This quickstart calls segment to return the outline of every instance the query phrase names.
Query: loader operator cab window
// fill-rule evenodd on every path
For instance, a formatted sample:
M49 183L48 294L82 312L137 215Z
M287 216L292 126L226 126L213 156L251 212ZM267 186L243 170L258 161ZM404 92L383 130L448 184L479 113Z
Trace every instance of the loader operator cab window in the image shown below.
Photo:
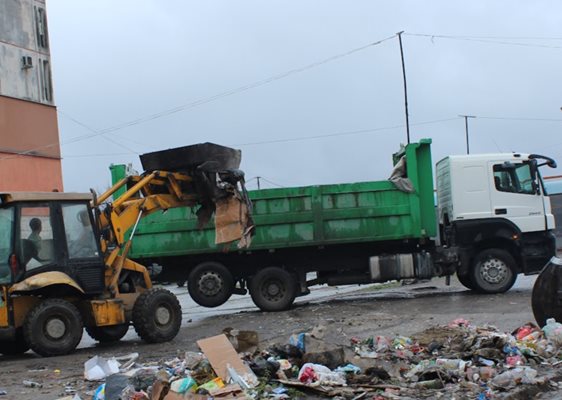
M12 282L12 275L10 267L10 255L12 254L13 232L14 212L13 208L7 208L5 209L0 209L0 285L4 284L8 284Z
M493 166L495 188L499 191L524 194L535 194L535 191L533 187L533 180L531 175L530 164L526 163L520 164L505 163L501 164L497 164Z
M95 258L99 257L98 249L96 239L90 218L90 214L85 204L73 204L69 205L63 205L62 209L69 259L86 258Z
M19 245L18 258L20 265L24 267L26 272L42 266L52 263L54 259L53 230L51 223L51 213L49 205L43 204L35 206L23 206L20 211L19 230Z

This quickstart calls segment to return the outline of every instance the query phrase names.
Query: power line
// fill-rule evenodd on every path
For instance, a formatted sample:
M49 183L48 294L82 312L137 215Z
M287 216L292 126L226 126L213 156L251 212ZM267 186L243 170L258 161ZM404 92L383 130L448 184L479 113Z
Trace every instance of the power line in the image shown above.
M502 117L482 116L478 116L479 119L503 120L508 120L529 121L536 121L555 122L562 122L562 119L537 118L519 117Z
M406 124L401 124L392 126L366 129L349 131L345 131L327 134L318 135L295 138L277 139L265 141L253 142L234 144L231 146L246 146L266 144L280 143L300 141L311 140L332 137L355 135L359 134L376 132L380 131L397 129L404 128ZM436 123L444 122L458 119L458 116L453 118L448 118L436 120L420 122L421 123L410 124L413 126L417 126Z
M395 36L391 36L368 44L327 58L301 67L292 69L265 79L257 81L201 99L156 113L119 124L99 131L96 135L100 135L112 132L163 117L189 109L226 97L230 96L262 86L311 69L325 64L351 55L366 49L380 44L394 37Z
M263 177L259 177L262 178L260 179L267 182L274 186L281 188L283 188L285 187L281 185L274 182Z
M93 132L90 134L81 136L71 139L63 144L69 144L114 132L129 127L157 119L183 111L243 92L301 73L317 67L340 59L377 45L393 38L394 35L388 37L350 50L301 67L292 69L265 79L257 81L201 99L182 105L122 123L114 126L99 130L93 130L77 120L70 118L74 122ZM51 144L23 152L17 153L12 156L0 158L0 161L4 159L25 155L38 150L56 145L56 143ZM139 154L130 149L133 153Z
M562 49L562 46L549 45L526 43L516 42L500 40L488 39L475 37L465 36L443 35L433 34L411 33L405 32L404 35L412 36L425 37L429 38L432 40L436 38L445 39L467 41L496 44L508 45L526 47L546 48L557 49Z

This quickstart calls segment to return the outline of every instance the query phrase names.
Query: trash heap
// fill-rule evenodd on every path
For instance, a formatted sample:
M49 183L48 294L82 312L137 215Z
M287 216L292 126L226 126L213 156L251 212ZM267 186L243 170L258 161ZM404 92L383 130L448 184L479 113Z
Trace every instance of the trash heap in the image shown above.
M468 398L481 400L502 398L519 391L521 398L531 397L524 390L545 391L558 389L557 379L562 381L562 325L550 319L542 329L531 323L525 324L510 334L501 332L491 326L474 326L464 319L458 319L446 326L436 326L411 336L352 338L348 345L331 345L323 338L326 327L316 326L311 332L292 335L285 344L275 344L259 351L257 333L253 331L240 331L229 328L223 334L197 341L201 352L187 352L180 357L152 364L138 364L136 353L119 358L105 359L97 356L85 362L85 379L90 380L105 380L91 395L94 400L267 399L319 398L370 399ZM70 399L79 400L78 394Z

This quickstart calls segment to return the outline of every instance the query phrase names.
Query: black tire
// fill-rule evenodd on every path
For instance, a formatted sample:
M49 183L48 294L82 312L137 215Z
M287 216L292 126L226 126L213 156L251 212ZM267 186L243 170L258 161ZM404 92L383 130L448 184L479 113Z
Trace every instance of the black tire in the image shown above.
M562 307L559 300L560 292L562 288L562 260L553 257L549 263L542 270L535 281L532 292L532 310L538 325L541 327L545 326L547 318L553 318L558 322L562 321Z
M23 331L25 340L31 349L38 354L44 356L54 356L67 354L72 352L80 342L83 332L83 324L81 316L77 308L70 302L60 299L45 299L31 310L26 317L23 326Z
M257 307L264 311L280 311L288 309L292 304L296 296L297 283L293 276L285 270L278 267L268 267L258 272L250 281L249 286L249 290L253 301Z
M203 262L194 268L189 275L187 284L189 293L192 299L198 304L205 307L216 307L225 303L231 296L233 292L235 284L234 279L230 271L222 264L215 262Z
M470 277L475 290L481 293L485 293L489 294L506 292L514 285L517 275L516 262L510 253L505 250L492 248L484 250L477 254L473 262L470 273Z
M19 327L16 331L16 335L15 340L11 341L0 341L0 354L7 355L7 356L16 355L22 354L28 351L30 348L23 336L23 329Z
M149 343L159 343L171 340L176 336L181 326L182 313L180 304L177 298L170 291L159 288L154 288L146 291L139 295L133 307L133 325L138 335L145 341Z
M109 326L96 326L86 327L86 331L91 338L99 342L104 343L109 343L118 341L125 336L129 328L129 323Z
M465 287L469 289L474 290L474 285L471 279L470 274L461 274L457 273L457 278L461 284Z

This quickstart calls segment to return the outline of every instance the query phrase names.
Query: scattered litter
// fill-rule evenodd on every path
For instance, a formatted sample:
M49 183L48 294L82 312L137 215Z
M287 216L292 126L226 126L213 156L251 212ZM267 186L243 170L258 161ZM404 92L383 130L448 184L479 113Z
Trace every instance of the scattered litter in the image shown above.
M524 324L511 333L504 333L491 326L474 326L467 320L459 318L444 326L434 326L411 336L398 335L387 337L374 334L366 338L352 337L347 345L351 352L345 352L344 345L335 346L324 340L325 328L318 326L308 332L300 332L287 336L287 343L278 343L261 350L256 332L226 328L222 334L197 341L202 352L186 352L174 358L151 363L139 363L137 353L111 358L95 357L84 363L86 380L104 380L89 397L95 400L204 400L212 398L216 400L236 399L241 400L306 398L310 396L347 399L468 398L483 400L503 398L513 390L538 385L551 390L559 390L562 384L554 373L562 364L562 325L551 319L542 329L531 323ZM73 384L65 387L66 400L80 400ZM38 382L24 381L26 387L41 387Z
M42 388L43 385L40 383L33 381L29 380L25 380L24 379L23 384L25 387L36 388Z

